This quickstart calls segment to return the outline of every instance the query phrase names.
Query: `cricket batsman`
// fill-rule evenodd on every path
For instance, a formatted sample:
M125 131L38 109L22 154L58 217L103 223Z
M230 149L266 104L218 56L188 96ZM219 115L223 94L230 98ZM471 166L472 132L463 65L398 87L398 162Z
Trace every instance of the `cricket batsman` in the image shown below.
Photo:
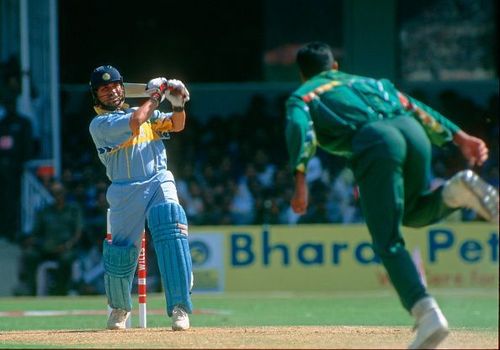
M132 108L125 104L125 90L120 72L111 65L98 66L90 75L90 88L97 114L90 123L89 130L96 147L99 158L106 168L106 173L111 182L106 194L110 209L110 221L112 229L112 242L104 241L103 252L105 286L108 304L112 309L107 322L107 329L124 329L132 308L131 295L132 283L136 269L144 226L147 221L156 251L167 304L167 313L172 319L172 329L176 331L190 329L189 314L193 312L190 292L192 285L192 264L188 242L188 225L185 213L178 200L174 177L167 167L166 149L162 141L169 132L179 132L184 129L186 116L184 106L189 99L189 93L182 81L160 78L151 79L146 86L146 93L150 96L141 106ZM164 113L157 109L166 98L171 104L173 113Z
M437 347L449 333L447 321L434 298L429 295L405 246L405 242L400 229L401 225L412 227L421 227L437 222L459 208L471 208L488 221L498 224L498 192L470 170L461 171L436 190L429 190L429 181L431 170L431 143L438 146L453 142L459 149L471 166L484 164L488 157L488 149L483 141L466 133L445 117L417 100L398 91L391 82L348 74L340 71L329 46L320 42L314 42L306 45L299 50L296 58L303 84L286 101L287 118L286 137L290 163L294 176L295 192L290 204L297 214L305 214L308 204L308 190L305 177L308 162L319 147L331 154L347 157L358 185L363 214L371 236L374 250L379 256L404 307L416 320L416 337L410 345L412 349Z

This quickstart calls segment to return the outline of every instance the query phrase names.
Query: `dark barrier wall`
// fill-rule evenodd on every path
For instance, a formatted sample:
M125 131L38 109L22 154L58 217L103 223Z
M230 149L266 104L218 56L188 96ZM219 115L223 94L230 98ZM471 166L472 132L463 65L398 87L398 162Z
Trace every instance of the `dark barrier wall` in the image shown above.
M378 1L364 0L356 0L352 1L344 1L343 5L344 23L343 31L344 33L344 45L345 53L341 69L357 74L372 76L376 78L387 78L393 81L397 76L396 70L397 44L396 9L396 0L382 0Z

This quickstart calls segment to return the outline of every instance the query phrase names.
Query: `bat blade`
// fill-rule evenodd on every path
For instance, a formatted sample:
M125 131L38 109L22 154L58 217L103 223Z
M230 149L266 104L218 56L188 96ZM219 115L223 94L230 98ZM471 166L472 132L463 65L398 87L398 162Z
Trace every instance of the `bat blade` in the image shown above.
M145 92L147 84L141 83L129 83L125 82L124 84L125 92L125 97L128 98L142 98L149 97L149 95ZM167 90L168 88L173 95L174 95L182 93L182 91L180 90L176 90L172 88L167 86Z
M124 83L125 93L125 97L128 98L140 98L149 97L149 95L145 93L146 85L147 84L141 83Z

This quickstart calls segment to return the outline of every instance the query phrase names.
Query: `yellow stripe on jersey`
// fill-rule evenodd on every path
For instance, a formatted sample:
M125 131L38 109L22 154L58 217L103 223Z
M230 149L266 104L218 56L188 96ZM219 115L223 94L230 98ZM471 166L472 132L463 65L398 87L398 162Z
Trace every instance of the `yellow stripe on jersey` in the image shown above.
M143 143L154 141L161 139L157 132L153 131L152 126L151 128L151 123L147 122L140 126L139 134L134 135L124 142L109 152L110 154L122 149L128 148L138 144Z
M129 154L128 156L128 151L129 150L125 149L125 155L127 167L127 174L128 178L131 178L130 163Z
M173 128L173 124L171 119L169 118L165 118L163 119L159 119L151 123L151 124L153 131L162 132L168 132L172 130Z

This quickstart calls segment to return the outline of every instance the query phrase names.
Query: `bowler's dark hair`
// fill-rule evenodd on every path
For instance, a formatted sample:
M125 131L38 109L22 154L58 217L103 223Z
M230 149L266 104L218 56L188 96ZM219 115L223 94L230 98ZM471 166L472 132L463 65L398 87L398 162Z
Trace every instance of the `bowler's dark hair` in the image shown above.
M330 70L334 62L333 52L328 44L321 42L312 42L307 44L299 50L296 57L296 61L301 71L305 78L309 78L323 71Z

